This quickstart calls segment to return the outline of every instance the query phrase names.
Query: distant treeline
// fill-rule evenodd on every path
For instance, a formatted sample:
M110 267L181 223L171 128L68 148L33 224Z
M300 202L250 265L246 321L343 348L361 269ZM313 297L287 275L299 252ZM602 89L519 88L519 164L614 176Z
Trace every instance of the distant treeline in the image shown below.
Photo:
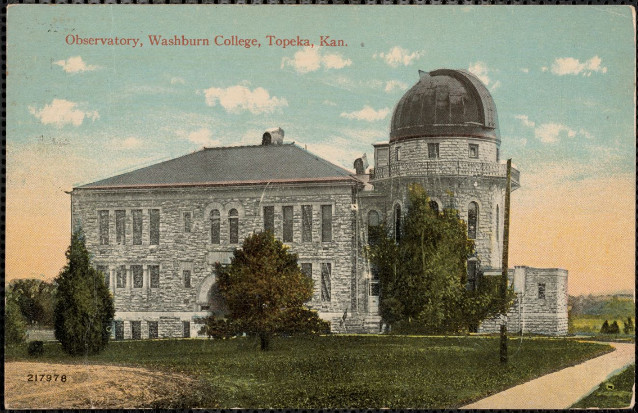
M611 319L617 318L622 319L635 314L635 303L632 296L623 294L624 295L603 295L597 296L591 295L569 296L568 303L571 315L590 315L605 316Z

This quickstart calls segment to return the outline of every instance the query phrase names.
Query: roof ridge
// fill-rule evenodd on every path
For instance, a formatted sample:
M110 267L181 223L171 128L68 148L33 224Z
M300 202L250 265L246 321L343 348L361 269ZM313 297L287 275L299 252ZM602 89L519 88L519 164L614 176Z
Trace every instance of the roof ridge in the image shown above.
M222 146L208 147L204 146L200 151L209 150L218 150L227 149L244 148L263 147L267 147L274 146L272 147L286 146L290 146L295 145L295 141L291 142L278 144L262 145L264 144L246 145L236 145Z

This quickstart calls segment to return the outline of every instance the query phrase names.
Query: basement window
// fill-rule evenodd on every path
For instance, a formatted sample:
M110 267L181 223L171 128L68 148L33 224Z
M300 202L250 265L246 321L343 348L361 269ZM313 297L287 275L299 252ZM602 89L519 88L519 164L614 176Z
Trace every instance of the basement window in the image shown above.
M141 321L131 321L131 325L132 339L135 340L140 340L141 338Z
M148 321L148 331L149 339L158 338L158 322L156 321Z

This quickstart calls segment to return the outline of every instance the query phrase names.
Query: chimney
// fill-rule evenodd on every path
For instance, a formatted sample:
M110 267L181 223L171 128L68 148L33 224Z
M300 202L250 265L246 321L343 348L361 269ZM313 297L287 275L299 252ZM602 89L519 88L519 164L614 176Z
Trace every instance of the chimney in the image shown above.
M262 146L275 145L282 145L284 137L284 133L283 129L279 128L270 129L265 131L262 137Z

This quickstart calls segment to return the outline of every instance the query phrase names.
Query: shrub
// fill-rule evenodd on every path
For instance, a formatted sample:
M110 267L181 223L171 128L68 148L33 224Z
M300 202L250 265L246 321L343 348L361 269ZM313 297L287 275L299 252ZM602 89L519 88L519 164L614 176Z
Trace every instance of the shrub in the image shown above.
M40 356L44 354L44 348L43 344L45 344L41 341L33 341L28 344L28 346L27 351L30 357L31 356L36 357Z
M11 345L24 343L26 339L26 323L20 311L19 307L10 294L8 293L6 298L4 334L5 334L5 344Z
M199 332L201 334L206 334L210 338L219 339L223 339L232 337L235 333L234 328L235 326L231 325L230 321L226 319L220 319L215 316L216 315L212 315L203 319L204 323Z

